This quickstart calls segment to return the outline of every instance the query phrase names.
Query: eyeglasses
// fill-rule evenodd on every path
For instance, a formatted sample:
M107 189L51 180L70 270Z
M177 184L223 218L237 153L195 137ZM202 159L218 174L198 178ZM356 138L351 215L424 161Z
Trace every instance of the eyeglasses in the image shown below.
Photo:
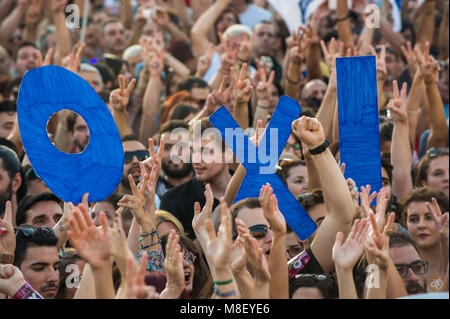
M25 177L30 180L39 179L40 179L40 177L37 173L34 168L30 166L25 173Z
M302 245L295 245L287 248L287 252L289 256L290 257L292 258L296 256L302 252L304 250Z
M197 257L191 252L189 251L184 254L184 261L185 261L190 264L192 265L194 264Z
M401 277L405 277L408 275L409 269L409 268L417 275L423 275L427 273L428 271L428 261L416 261L410 264L395 264L396 267Z
M285 146L285 149L290 150L290 149L295 150L293 149L299 150L300 148L300 144L298 143L294 144L290 144L288 142Z
M262 224L258 224L250 227L249 228L251 234L254 238L259 239L263 238L267 235L268 229L270 229L271 228L266 225Z
M26 237L28 238L34 236L38 230L39 229L40 229L46 232L53 233L54 233L53 229L48 227L30 227L24 226L26 227L22 227L18 228L17 233L17 234L21 233Z
M442 155L449 155L449 148L432 148L427 151L426 156L430 157L431 158L436 157Z
M125 163L125 164L129 164L133 159L134 156L136 156L138 160L138 161L142 161L148 158L149 156L149 152L146 150L137 150L139 151L126 152L124 153Z

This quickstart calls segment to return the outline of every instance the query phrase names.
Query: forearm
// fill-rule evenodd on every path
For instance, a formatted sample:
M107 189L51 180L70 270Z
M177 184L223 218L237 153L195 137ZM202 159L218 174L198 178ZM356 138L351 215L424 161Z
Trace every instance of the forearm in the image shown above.
M367 24L365 24L364 28L360 36L361 45L359 49L359 53L363 55L365 55L368 51L369 53L369 47L372 43L375 28L371 28L367 27Z
M446 264L448 268L449 258L449 239L447 238L440 238L441 259L442 271L442 273L445 273L446 269Z
M16 7L6 19L1 23L0 28L0 43L5 46L8 42L10 36L19 25L21 22L25 13L26 12L18 7Z
M435 24L435 1L431 1L425 0L420 8L420 12L421 12L419 20L419 25L416 31L416 44L422 49L427 41L431 44L433 41L434 32Z
M390 260L388 266L386 275L387 279L386 298L389 299L394 299L402 297L407 296L408 294L406 290L405 285L392 260Z
M337 28L339 39L343 41L345 50L349 48L353 48L354 46L351 28L350 23L349 11L347 1L337 1L337 12L336 16L339 21L337 21Z
M192 27L191 32L191 36L193 44L193 50L196 56L199 57L206 53L209 43L207 37L210 30L213 29L214 24L220 15L226 8L223 1L217 1L204 12L199 17Z
M230 294L227 296L221 296L217 294L217 291L214 292L215 299L236 299L240 297L237 294L238 289L235 281L232 275L232 270L228 267L217 267L214 265L210 265L211 273L212 277L215 282L227 282L231 279L233 279L233 282L223 285L215 285L215 288L222 294Z
M314 79L321 79L322 75L320 67L320 48L319 43L311 43L307 51L306 61L307 69L307 75L308 81L310 81Z
M306 163L308 178L308 191L311 191L310 192L315 189L321 189L321 185L318 173L310 154L308 153L310 152L304 149L303 152L304 158Z
M248 107L248 103L243 101L240 101L236 99L234 105L233 111L233 115L236 121L239 125L244 131L249 127L249 118Z
M139 250L139 242L140 226L137 222L135 218L133 218L131 226L128 235L127 240L128 246L130 250L133 255L136 255Z
M300 96L300 74L301 64L294 63L291 61L288 68L286 73L285 86L285 94L290 97L296 100L299 100Z
M383 108L383 90L385 82L385 76L380 74L377 71L377 96L378 102L377 100L378 106L378 112L380 112Z
M446 142L448 131L446 121L445 113L442 101L437 84L430 84L426 86L426 90L429 103L429 114L430 130L430 134L427 145L427 150L431 148L440 147L446 147Z
M189 76L191 72L184 64L174 57L169 53L165 53L165 64L173 68L175 72L176 73L182 77L183 79L189 77Z
M128 119L128 115L126 111L118 111L113 108L113 110L112 114L117 127L119 131L120 137L122 138L132 133L132 131L129 126Z
M336 266L336 274L338 285L339 295L339 299L358 299L358 294L357 296L356 288L354 283L353 274L351 269L347 270L341 268Z
M244 166L240 163L238 167L232 177L227 187L224 197L228 207L231 207L236 196L239 190L241 184L246 174L246 170Z
M93 273L91 267L88 263L86 263L83 272L79 286L79 287L76 291L74 297L74 299L96 299L96 286L95 288Z
M121 21L124 27L128 29L132 28L132 21L133 17L132 14L133 9L132 5L131 0L123 0L120 9L120 15Z
M139 44L139 40L142 34L142 32L146 22L139 20L141 21L134 22L128 42L127 47L129 47L136 44Z
M240 295L242 299L255 299L253 298L259 299L256 297L257 291L257 290L253 279L249 272L245 269L242 270L237 272L233 272L233 276L236 282L237 287Z
M387 291L387 277L386 270L381 269L373 275L376 276L377 273L379 277L378 281L380 286L376 285L370 285L367 289L365 299L386 299L387 295L386 293Z
M440 54L439 58L442 62L449 58L449 2L446 2L444 12L444 16L441 22L439 33L439 54Z
M419 115L419 111L422 92L423 80L420 76L420 72L421 71L417 70L412 83L410 91L408 96L406 108L408 116L409 130L409 137L411 142L415 142L416 132Z
M274 232L273 237L268 266L269 266L269 271L271 275L270 284L270 293L269 295L272 300L274 298L279 299L289 299L289 280L288 269L286 260L285 247L285 242L286 234L278 234Z
M58 251L62 248L63 248L65 243L66 243L68 237L67 234L68 231L70 226L67 219L63 217L58 222L54 227L53 229L55 234L58 239L57 247Z
M331 83L327 86L327 90L323 99L320 107L316 115L316 117L321 123L325 133L326 138L332 143L334 142L333 136L333 132L334 116L336 107L337 97L337 90L336 86Z
M37 38L38 30L39 23L34 23L32 24L26 24L23 33L23 41L34 43L36 43Z
M53 19L56 29L56 47L54 57L54 64L58 65L62 65L62 60L63 62L64 57L70 54L71 46L71 40L69 31L66 24L66 20L65 15L63 11L54 14Z
M165 28L172 36L172 38L177 39L182 39L188 43L190 44L191 43L191 39L190 38L185 32L180 29L174 24L170 22Z
M10 13L14 8L15 6L15 0L2 0L4 1L0 2L0 21L4 20Z
M96 299L115 299L115 294L112 275L112 263L110 259L105 261L103 266L99 268L92 269L92 273L93 275L96 294Z
M155 227L152 222L147 221L145 222L140 222L141 228L141 232L139 241L140 243L140 249L136 255L136 259L139 263L143 254L148 254L147 270L151 271L155 271L165 273L164 262L164 256L160 239Z
M143 103L143 108L140 129L140 140L144 143L157 132L159 124L159 118L158 120L159 110L159 103L162 86L161 80L159 75L157 76L151 76L144 96Z
M229 71L225 71L220 69L221 70L217 71L213 78L210 80L209 85L211 89L211 90L218 89L220 89L219 88L224 76L228 76L229 75Z
M395 32L394 33L392 24L385 18L381 15L380 16L380 29L379 29L383 37L389 44L398 56L402 54L401 48L401 45L404 45L406 42L403 36L400 32Z
M64 152L69 153L71 149L72 143L72 141L70 140L68 131L67 126L67 118L71 111L67 110L63 110L58 113L58 123L56 132L54 140L55 144L56 147L60 150Z
M392 194L401 199L412 190L413 186L411 175L412 161L412 156L410 144L408 122L404 123L395 123L392 136L391 151L391 161L393 166L392 179Z
M269 105L269 101L267 101L259 100L254 114L253 125L251 126L255 129L257 128L257 124L260 119L262 122L262 127L266 127L268 123L268 118L269 110L268 112Z

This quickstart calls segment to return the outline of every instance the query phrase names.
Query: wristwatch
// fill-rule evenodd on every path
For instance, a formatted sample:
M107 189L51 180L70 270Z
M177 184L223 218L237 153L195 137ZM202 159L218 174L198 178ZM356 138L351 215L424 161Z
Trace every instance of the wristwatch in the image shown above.
M14 260L14 254L8 253L0 253L0 264L12 264Z
M329 141L326 139L321 145L313 149L309 150L309 153L313 155L315 155L319 154L323 152L327 149L329 145Z

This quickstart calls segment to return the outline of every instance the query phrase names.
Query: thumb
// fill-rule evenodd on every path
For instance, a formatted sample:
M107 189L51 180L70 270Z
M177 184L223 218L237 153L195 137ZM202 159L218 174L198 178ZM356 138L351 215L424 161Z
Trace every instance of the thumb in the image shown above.
M12 206L11 201L7 201L6 204L4 219L4 222L6 222L10 224L12 224Z

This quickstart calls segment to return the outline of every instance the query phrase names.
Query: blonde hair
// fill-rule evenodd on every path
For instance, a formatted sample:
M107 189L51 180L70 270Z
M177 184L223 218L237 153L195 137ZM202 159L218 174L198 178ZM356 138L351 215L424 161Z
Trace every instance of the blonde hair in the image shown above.
M156 227L157 227L163 222L172 222L175 226L177 229L178 233L185 235L184 228L180 221L173 215L170 213L164 210L158 210L155 212L156 218Z

